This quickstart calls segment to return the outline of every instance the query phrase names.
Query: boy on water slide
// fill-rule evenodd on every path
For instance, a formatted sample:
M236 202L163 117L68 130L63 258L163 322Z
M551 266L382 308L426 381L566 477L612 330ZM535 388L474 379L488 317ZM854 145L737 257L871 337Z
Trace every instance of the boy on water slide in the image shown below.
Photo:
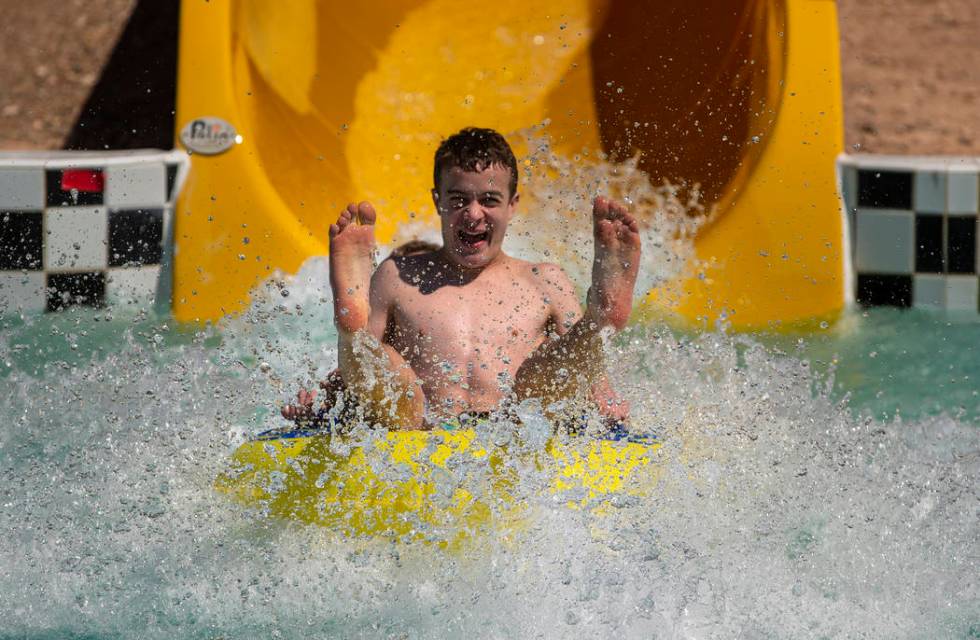
M594 258L592 277L584 314L568 275L556 264L527 262L505 254L500 246L519 202L517 163L511 149L501 134L489 129L467 128L445 140L435 154L433 199L440 218L443 246L429 251L402 252L374 267L376 210L370 203L349 204L329 230L330 276L338 335L339 369L324 386L331 397L343 387L372 419L394 430L459 424L462 413L470 417L497 410L505 399L539 398L546 407L557 401L591 397L605 416L624 421L628 409L606 382L601 333L623 329L630 314L641 249L637 221L622 204L599 196L593 202ZM300 391L299 404L283 407L283 416L300 423L313 417L313 392Z

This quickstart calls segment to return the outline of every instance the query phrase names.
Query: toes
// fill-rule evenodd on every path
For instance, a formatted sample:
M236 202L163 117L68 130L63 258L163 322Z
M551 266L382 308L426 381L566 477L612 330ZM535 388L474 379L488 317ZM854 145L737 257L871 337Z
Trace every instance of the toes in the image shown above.
M601 196L597 196L594 200L593 216L596 221L608 219L609 213L609 201L605 198Z
M624 219L628 214L627 208L621 203L614 201L610 201L609 206L609 218L615 220Z
M341 211L335 224L338 228L338 231L342 231L345 228L355 219L357 208L355 204L350 204L347 208Z
M351 203L341 212L340 217L345 220L349 223L357 219L357 211L358 209L356 204Z
M630 247L638 247L640 243L640 228L637 219L631 215L628 214L624 216L622 221L623 229L623 239Z
M365 201L360 203L357 208L359 223L363 225L374 225L376 218L376 212L374 208L370 203Z
M612 221L607 219L597 220L596 227L596 233L597 239L605 245L607 245L615 241L618 235L617 230L618 225L617 225Z
M369 203L361 203L360 205L353 203L349 203L345 209L341 211L335 224L331 225L329 233L331 239L335 237L356 220L360 220L362 224L372 224L375 216L373 208ZM370 223L364 220L370 218Z
M626 206L616 201L601 196L597 196L594 201L594 209L593 213L595 221L602 220L621 220L632 219Z

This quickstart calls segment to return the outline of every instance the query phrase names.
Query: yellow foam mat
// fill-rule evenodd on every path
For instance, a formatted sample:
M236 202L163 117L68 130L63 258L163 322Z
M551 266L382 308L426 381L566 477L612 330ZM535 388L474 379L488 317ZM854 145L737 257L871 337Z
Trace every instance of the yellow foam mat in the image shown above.
M228 469L215 480L215 487L241 503L274 517L323 526L348 536L386 536L451 544L492 529L499 533L519 529L525 507L522 483L544 474L547 497L574 509L593 509L600 517L609 497L641 495L654 489L657 481L655 459L659 444L585 439L553 440L541 451L511 455L502 447L489 451L480 444L473 430L389 432L382 437L358 444L340 436L318 435L253 440L242 444L234 453Z

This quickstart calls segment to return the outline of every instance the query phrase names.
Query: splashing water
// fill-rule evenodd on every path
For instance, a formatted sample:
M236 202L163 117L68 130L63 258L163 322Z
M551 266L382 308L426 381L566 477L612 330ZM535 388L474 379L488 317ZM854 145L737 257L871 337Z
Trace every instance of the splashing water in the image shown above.
M816 371L805 348L789 354L749 336L679 334L654 326L633 326L608 345L612 381L631 403L637 426L661 434L660 481L652 496L613 502L606 516L571 510L543 496L532 468L525 470L521 492L532 508L529 528L514 536L483 536L458 554L420 543L341 538L329 530L271 519L237 506L213 490L212 482L244 436L280 423L277 406L302 385L323 378L337 361L325 259L313 259L290 281L267 284L244 315L196 332L144 312L79 310L37 317L6 318L0 340L0 414L7 420L0 437L0 637L254 637L423 638L429 637L852 638L973 638L980 634L978 494L980 463L977 426L969 416L934 415L878 420L841 401L828 374ZM566 244L559 235L580 222L545 227L529 221L514 250L528 259ZM680 263L675 234L654 215L645 242L660 237L664 251L644 266L652 283ZM538 215L556 222L572 209L584 216L590 187ZM967 327L962 350L974 348L976 331ZM473 469L447 469L447 484ZM564 254L545 258L564 263L580 259ZM549 191L536 190L534 202L548 202ZM488 448L500 434L484 434Z

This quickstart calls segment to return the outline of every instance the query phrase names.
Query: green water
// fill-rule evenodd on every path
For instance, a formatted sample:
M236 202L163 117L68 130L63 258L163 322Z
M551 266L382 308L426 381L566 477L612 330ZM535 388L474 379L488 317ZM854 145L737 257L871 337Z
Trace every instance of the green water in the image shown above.
M980 317L976 314L958 314L920 310L906 310L886 307L852 310L836 325L806 336L761 336L760 340L778 353L792 354L809 360L825 379L832 379L834 397L846 399L848 407L854 412L885 420L900 417L911 420L944 414L975 424L980 420Z

